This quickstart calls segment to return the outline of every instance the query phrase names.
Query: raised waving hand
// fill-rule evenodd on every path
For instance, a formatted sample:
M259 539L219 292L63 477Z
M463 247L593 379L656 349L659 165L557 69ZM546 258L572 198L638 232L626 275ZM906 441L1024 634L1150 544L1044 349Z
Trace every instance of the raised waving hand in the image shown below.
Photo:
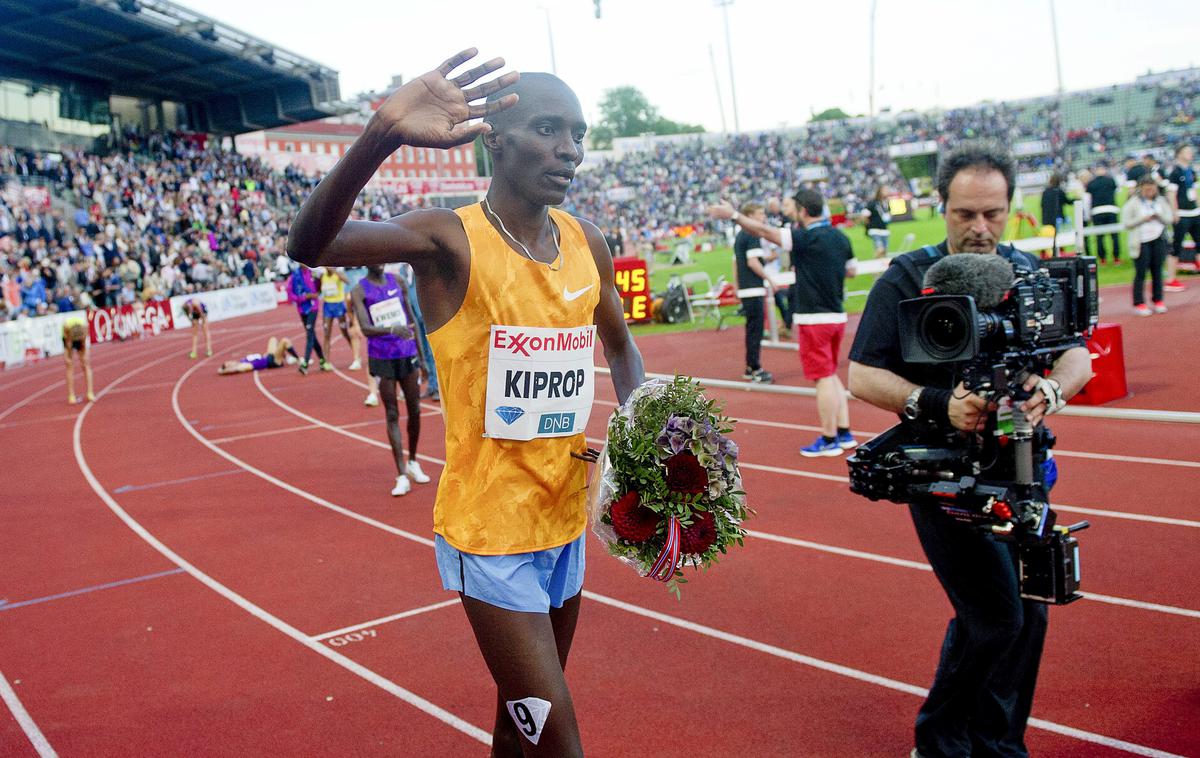
M438 67L403 85L380 106L375 116L396 144L423 147L447 148L469 142L490 130L490 125L480 121L468 125L469 120L480 119L513 106L519 98L516 94L510 94L490 103L478 102L499 90L514 84L519 78L518 72L509 72L495 79L475 86L471 85L504 65L504 58L497 57L452 77L452 72L476 56L478 49L470 48L450 57Z

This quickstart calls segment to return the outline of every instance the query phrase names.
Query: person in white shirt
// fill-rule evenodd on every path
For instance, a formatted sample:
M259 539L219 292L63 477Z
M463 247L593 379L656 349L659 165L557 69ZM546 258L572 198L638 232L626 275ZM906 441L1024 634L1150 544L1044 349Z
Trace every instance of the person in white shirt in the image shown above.
M1133 287L1133 301L1135 313L1142 316L1148 316L1154 313L1165 313L1167 309L1163 300L1163 266L1168 250L1168 244L1164 233L1167 225L1173 222L1174 212L1168 201L1160 195L1157 180L1147 173L1138 180L1137 189L1126 202L1122 209L1121 217L1122 225L1128 230L1130 254L1136 259ZM1148 271L1151 278L1153 308L1145 304L1145 279Z

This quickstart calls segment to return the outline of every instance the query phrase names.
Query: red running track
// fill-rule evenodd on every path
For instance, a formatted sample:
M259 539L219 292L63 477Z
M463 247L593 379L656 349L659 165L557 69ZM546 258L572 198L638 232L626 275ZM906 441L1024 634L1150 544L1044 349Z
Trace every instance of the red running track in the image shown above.
M433 484L395 500L380 408L363 408L362 372L301 376L287 369L253 376L216 377L215 362L260 347L268 334L299 331L289 309L214 326L216 357L189 362L187 333L96 350L97 404L72 408L62 403L60 363L0 375L0 442L15 464L0 514L0 694L0 755L97 755L485 755L493 687L454 596L441 590L429 546ZM587 598L568 674L589 755L906 755L921 690L930 682L949 606L926 566L903 508L866 502L846 491L844 460L800 459L794 450L811 437L816 415L812 399L722 390L742 447L755 536L714 570L686 584L682 603L590 546ZM1088 517L1094 527L1083 535L1086 600L1054 611L1029 737L1032 751L1050 756L1199 755L1200 603L1195 545L1200 518L1190 486L1196 481L1195 429L1186 425L1060 418L1062 486L1054 492L1065 518ZM639 340L650 370L729 378L739 369L741 330L661 336ZM437 405L426 404L421 449L427 471L436 476L443 450ZM890 424L887 415L853 403L854 429L870 435ZM1180 307L1145 322L1167 340L1190 311ZM603 382L588 436L599 437L614 396ZM1164 382L1184 387L1197 358L1182 356ZM349 358L344 345L334 345L340 366Z

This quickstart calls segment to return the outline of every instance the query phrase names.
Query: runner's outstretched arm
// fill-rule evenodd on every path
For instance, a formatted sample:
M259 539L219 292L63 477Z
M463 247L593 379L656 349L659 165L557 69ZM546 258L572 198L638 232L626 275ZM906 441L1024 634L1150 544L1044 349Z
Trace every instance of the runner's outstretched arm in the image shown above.
M615 284L614 267L610 250L601 232L593 223L580 219L580 224L584 231L594 258L600 278L600 299L595 311L594 319L604 350L618 402L623 404L631 392L645 380L643 361L625 321L623 305Z
M496 58L449 79L451 72L478 54L474 47L454 55L437 68L403 85L382 104L351 148L302 205L288 237L288 256L307 265L359 265L424 259L444 249L444 235L460 225L453 211L438 209L411 212L382 222L348 220L357 196L384 160L402 146L448 148L469 142L492 128L482 120L469 125L465 122L491 115L514 105L518 97L513 93L490 103L470 104L516 82L519 76L515 71L469 89L465 88L504 65L503 58Z

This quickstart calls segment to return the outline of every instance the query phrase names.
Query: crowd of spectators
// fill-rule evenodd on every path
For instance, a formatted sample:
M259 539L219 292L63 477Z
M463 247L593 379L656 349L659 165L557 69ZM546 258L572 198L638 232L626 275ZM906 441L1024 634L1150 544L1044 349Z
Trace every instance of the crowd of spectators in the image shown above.
M0 146L0 319L87 307L119 304L277 278L287 272L286 243L289 219L319 179L292 168L275 172L261 162L212 145L203 134L141 133L135 130L116 135L106 156L78 151L42 155ZM629 153L578 174L565 208L596 222L610 239L650 245L682 227L705 230L705 207L722 197L738 200L780 198L807 183L856 212L882 187L909 189L887 150L896 144L934 140L941 149L963 139L990 137L1008 144L1044 139L1049 149L1021 157L1021 169L1063 172L1076 162L1108 157L1109 145L1167 146L1178 136L1172 125L1192 123L1200 106L1200 79L1156 88L1154 112L1122 124L1102 123L1065 132L1058 99L992 104L925 113L906 112L886 118L815 122L799 129L660 142L647 151ZM381 220L413 208L410 198L370 190L359 197L355 216ZM802 181L816 167L824 178Z
M0 148L0 254L4 258L0 279L3 283L7 316L17 312L33 315L91 306L102 307L255 281L285 248L287 219L273 209L280 199L303 196L309 186L306 179L274 174L255 161L207 147L203 138L189 135L156 135L141 149L131 147L104 157L77 151L49 156ZM4 181L20 176L26 181Z

